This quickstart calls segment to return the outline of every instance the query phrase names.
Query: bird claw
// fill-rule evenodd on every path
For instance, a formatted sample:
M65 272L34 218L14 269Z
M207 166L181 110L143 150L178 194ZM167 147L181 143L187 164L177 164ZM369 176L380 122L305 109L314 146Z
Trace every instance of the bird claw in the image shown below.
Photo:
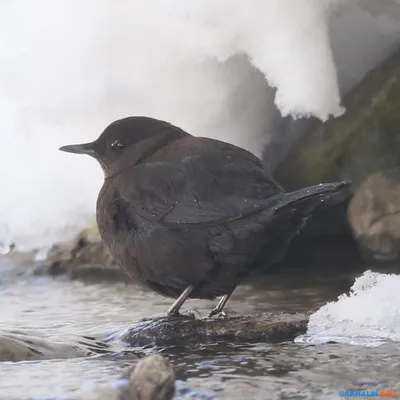
M185 313L186 315L195 319L197 314L200 319L202 318L202 317L201 313L198 310L194 309L188 309L190 310L186 310Z
M208 317L210 318L217 319L224 319L228 317L228 314L226 312L222 311L218 312L217 310L212 310Z
M181 313L178 311L171 313L167 314L167 317L178 318L187 318L196 319L195 311L196 312L197 312L201 319L201 314L196 310L186 310Z
M174 311L176 312L169 312L165 315L168 317L172 318L176 317L180 317L183 315L178 311Z

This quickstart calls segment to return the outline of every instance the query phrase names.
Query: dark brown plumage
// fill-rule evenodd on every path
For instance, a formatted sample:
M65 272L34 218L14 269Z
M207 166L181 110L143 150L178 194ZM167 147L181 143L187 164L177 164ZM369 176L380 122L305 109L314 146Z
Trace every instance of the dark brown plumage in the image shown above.
M177 314L186 298L212 299L224 296L211 315L221 311L232 292L244 277L259 270L268 270L268 266L281 260L289 243L322 201L341 202L349 183L343 182L320 185L287 194L273 179L264 163L248 151L224 142L206 138L194 137L177 127L166 122L146 117L131 117L112 122L93 143L65 146L59 150L92 155L100 164L106 177L97 202L97 222L102 239L109 248L116 261L133 279L138 280L162 295L177 298L167 314Z

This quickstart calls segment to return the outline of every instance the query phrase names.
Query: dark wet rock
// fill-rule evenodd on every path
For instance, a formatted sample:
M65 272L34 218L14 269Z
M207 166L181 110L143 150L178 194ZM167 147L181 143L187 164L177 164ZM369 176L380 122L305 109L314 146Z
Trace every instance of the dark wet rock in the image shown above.
M90 337L62 338L63 339L47 338L43 337L39 332L25 332L21 330L9 330L11 331L0 330L0 362L7 361L17 362L20 361L46 360L53 359L64 359L91 356L97 354L112 353L111 347L107 344Z
M259 314L261 315L197 319L191 315L176 317L159 317L142 319L117 338L131 347L157 346L224 341L237 342L273 342L290 340L299 335L305 333L308 322L308 316L303 314ZM0 330L0 361L23 361L53 359L64 359L114 353L112 342L115 337L110 337L107 343L94 337L86 336L60 337L45 337L38 332L17 330Z
M400 49L391 58L373 70L352 90L345 96L343 102L346 108L345 114L338 118L332 119L324 123L315 122L310 130L305 133L274 172L275 177L287 191L319 183L346 179L351 180L357 184L370 174L382 169L400 166L400 137L399 133L400 121Z
M287 274L294 270L297 271L301 270L305 274L311 274L322 271L336 271L339 269L349 271L356 269L363 261L352 232L347 215L348 205L351 199L351 193L348 193L341 203L333 205L325 204L320 209L316 209L311 218L305 226L293 240L283 261L270 269Z
M323 123L314 120L311 128L305 133L274 172L275 177L288 191L319 183L346 179L353 180L353 193L367 176L378 171L400 166L400 137L399 133L400 121L400 49L392 57L373 70L352 90L344 98L346 113L342 116ZM365 182L362 188L358 189L355 200L351 201L350 222L346 227L343 222L347 223L347 210L342 208L328 213L323 217L313 218L315 227L314 231L319 231L319 235L299 235L293 242L289 256L285 261L291 266L296 259L301 265L324 263L329 269L329 253L335 257L340 254L339 265L353 269L352 266L363 264L367 261L381 259L392 260L397 257L396 230L395 213L386 209L394 204L392 200L386 201L386 205L380 212L378 204L383 201L376 194L372 200L367 193L372 189L366 189ZM334 227L339 234L333 236L328 232L324 232L324 227ZM376 203L373 210L365 208L372 206L372 202ZM377 185L368 180L367 185ZM388 190L384 189L384 196L388 195ZM311 259L306 254L314 254ZM383 218L386 212L387 219Z
M349 218L354 234L358 241L364 256L367 260L390 262L399 259L400 241L400 167L372 174L362 182L350 203L348 211Z
M193 316L187 315L176 317L160 317L144 319L140 321L127 331L120 339L132 347L157 346L180 344L190 344L225 341L234 342L273 342L291 340L301 334L305 333L308 322L308 316L304 314L273 314L266 313L250 316L234 316L230 317L197 319Z
M316 275L324 274L324 276L331 275L336 275L339 271L346 272L361 270L365 270L365 263L357 242L351 234L344 234L342 235L300 235L293 240L286 258L283 263L275 265L271 271L291 277L295 274L301 274L309 279Z

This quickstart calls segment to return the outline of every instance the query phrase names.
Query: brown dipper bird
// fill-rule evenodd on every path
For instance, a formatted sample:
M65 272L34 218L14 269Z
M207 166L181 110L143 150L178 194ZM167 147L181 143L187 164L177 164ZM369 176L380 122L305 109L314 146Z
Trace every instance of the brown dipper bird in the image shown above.
M177 299L168 310L168 315L178 315L180 308L187 298L213 299L223 296L209 316L220 313L237 285L247 276L257 271L264 271L271 265L281 260L290 242L317 208L324 202L341 202L350 182L342 182L319 185L287 193L274 181L265 164L253 154L243 149L221 141L191 135L170 123L137 115L112 122L94 142L60 147L61 151L90 155L99 162L106 178L97 200L97 222L101 236L115 260L127 274L162 295Z

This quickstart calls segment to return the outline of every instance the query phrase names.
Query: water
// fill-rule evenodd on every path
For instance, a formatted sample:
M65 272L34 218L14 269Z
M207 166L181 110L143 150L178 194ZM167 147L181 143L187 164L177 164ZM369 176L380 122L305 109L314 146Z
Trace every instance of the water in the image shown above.
M288 342L273 344L215 344L147 350L145 352L160 351L172 361L177 375L178 398L242 399L244 397L258 399L338 399L340 390L399 390L398 373L400 349L397 336L391 336L389 341L380 336L381 345L376 347L350 344L353 336L363 330L364 344L370 345L376 338L371 329L376 322L372 318L378 307L381 320L392 321L381 328L392 331L400 328L395 310L400 310L399 304L394 299L398 276L366 274L357 280L351 300L344 296L335 302L339 294L347 292L354 281L354 275L343 275L332 278L294 276L288 279L281 276L267 278L252 286L243 286L237 289L227 307L227 311L246 314L265 311L288 312L318 310L312 317L306 339L298 338L298 343ZM3 306L0 319L0 330L20 329L29 332L34 331L51 341L71 341L83 334L104 338L109 332L122 332L140 318L164 313L171 302L133 284L113 283L87 284L62 278L33 277L27 267L13 267L9 265L0 270L0 302ZM121 353L122 344L117 342L112 344L115 355L101 355L90 357L0 364L0 387L1 399L23 399L28 398L43 399L57 398L84 399L100 385L114 386L121 371L135 359L134 352ZM191 300L186 304L186 308L195 308L204 315L213 308L212 302ZM353 319L353 326L338 327L331 335L327 334L328 322L336 327L341 315L343 320ZM334 338L339 336L339 329L343 343L328 343ZM325 327L324 340L314 326ZM387 305L382 299L392 302L392 308L380 308Z

